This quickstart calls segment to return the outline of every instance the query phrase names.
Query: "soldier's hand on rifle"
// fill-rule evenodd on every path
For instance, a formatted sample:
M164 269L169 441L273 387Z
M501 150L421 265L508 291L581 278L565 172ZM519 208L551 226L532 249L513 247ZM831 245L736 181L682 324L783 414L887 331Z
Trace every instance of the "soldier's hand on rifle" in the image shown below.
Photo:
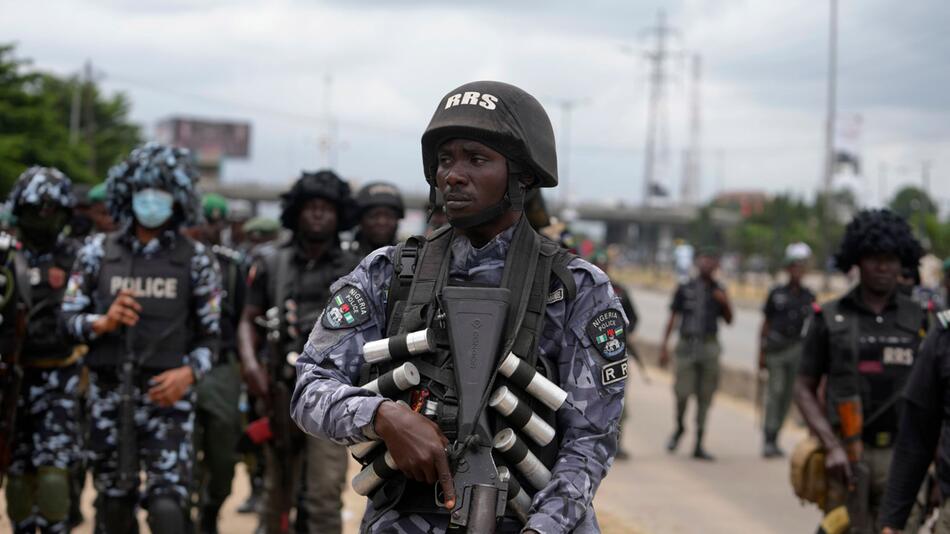
M900 531L898 530L893 529L889 527L884 527L881 534L900 534Z
M243 366L241 371L242 377L248 388L251 394L260 399L268 399L269 387L269 378L266 369L257 363Z
M663 345L660 349L659 364L660 367L665 369L668 365L670 361L669 351L667 346Z
M849 488L853 486L854 482L851 466L846 452L840 444L828 449L825 460L825 466L829 477L836 477L847 485Z
M151 380L152 386L148 391L149 398L158 405L164 407L169 407L182 398L189 388L194 382L194 375L190 366L184 366L168 370L156 376Z
M134 326L139 321L139 314L142 310L141 305L135 300L131 291L125 290L121 290L118 294L105 315L93 322L92 327L94 332L99 335L112 332L123 326Z
M446 509L453 509L455 505L455 488L448 461L447 448L449 441L443 434L436 423L416 412L392 402L383 402L377 410L374 425L376 432L384 441L399 470L411 479L429 484L439 483L444 494L444 501Z

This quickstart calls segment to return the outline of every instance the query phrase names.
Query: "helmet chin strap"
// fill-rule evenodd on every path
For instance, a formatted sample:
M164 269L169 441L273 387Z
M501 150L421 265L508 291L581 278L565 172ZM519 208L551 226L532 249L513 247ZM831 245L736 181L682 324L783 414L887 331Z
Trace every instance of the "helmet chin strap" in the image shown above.
M522 168L516 163L508 160L508 180L507 191L499 202L473 215L449 219L450 226L460 229L466 229L482 225L495 220L509 210L519 212L524 210L525 188L521 182ZM430 187L430 199L434 198L435 189Z

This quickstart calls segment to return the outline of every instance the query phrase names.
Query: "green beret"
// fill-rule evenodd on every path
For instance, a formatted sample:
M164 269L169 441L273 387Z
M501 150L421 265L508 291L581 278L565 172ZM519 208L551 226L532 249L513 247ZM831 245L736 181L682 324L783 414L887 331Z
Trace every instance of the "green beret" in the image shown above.
M254 233L254 232L267 234L270 233L277 233L281 227L280 222L274 219L263 217L252 217L241 227L245 233Z
M87 196L87 201L91 204L99 203L106 201L106 184L103 182L93 187L88 191Z
M714 245L702 245L698 250L697 256L706 256L713 257L717 258L721 256L721 249Z
M221 195L213 193L209 193L204 195L202 199L202 208L205 218L211 221L215 221L220 220L226 217L228 213L228 204L226 199Z

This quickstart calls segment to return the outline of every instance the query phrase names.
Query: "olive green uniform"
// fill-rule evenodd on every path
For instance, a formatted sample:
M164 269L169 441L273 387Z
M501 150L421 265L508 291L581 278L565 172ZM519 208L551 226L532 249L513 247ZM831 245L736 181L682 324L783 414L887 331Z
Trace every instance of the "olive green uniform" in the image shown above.
M801 338L805 319L811 314L815 296L811 291L804 287L787 284L772 288L762 312L770 325L763 341L768 379L765 411L764 432L766 441L774 443L791 405L793 385L798 372L802 351Z
M670 308L673 313L680 316L680 327L679 338L675 348L675 368L674 391L676 402L676 424L679 431L684 428L683 421L689 397L695 395L697 404L696 419L697 435L701 438L705 429L706 418L715 392L719 384L721 347L718 338L718 319L724 315L725 310L712 296L713 290L722 289L715 281L710 283L700 278L695 278L678 286Z
M218 362L196 387L197 399L196 450L200 452L199 460L200 502L202 513L202 532L216 532L212 526L220 508L231 492L231 487L237 456L236 447L241 435L241 417L239 409L241 382L236 346L236 327L243 309L246 290L240 255L224 247L214 246L212 250L221 269L223 286L221 322L222 334L221 350Z

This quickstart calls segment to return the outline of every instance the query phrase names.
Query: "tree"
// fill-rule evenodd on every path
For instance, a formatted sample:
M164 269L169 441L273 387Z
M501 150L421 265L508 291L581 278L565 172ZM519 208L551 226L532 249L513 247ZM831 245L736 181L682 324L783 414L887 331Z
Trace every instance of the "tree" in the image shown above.
M122 94L103 99L94 83L85 84L83 97L92 98L90 108L97 127L75 143L70 143L69 122L73 83L29 68L31 62L15 57L13 45L0 45L0 192L6 194L19 174L31 165L55 166L76 181L90 183L102 180L108 167L115 163L140 141L139 128L128 121L129 103Z
M938 211L937 206L926 192L914 186L905 186L897 192L889 204L890 209L899 215L910 221L923 215L936 215Z

